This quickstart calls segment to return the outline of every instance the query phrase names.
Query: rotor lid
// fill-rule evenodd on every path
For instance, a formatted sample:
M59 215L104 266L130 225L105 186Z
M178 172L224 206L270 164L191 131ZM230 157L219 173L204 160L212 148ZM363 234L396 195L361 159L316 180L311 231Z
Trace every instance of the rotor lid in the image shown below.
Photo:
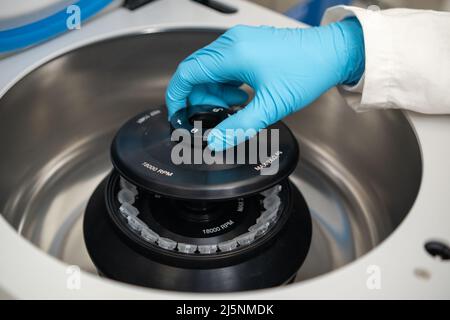
M175 198L198 200L222 200L250 195L268 188L286 178L295 168L298 158L298 144L291 132L285 125L279 122L271 126L264 132L260 132L248 141L222 152L214 152L205 146L205 130L213 127L232 113L229 109L212 106L194 106L178 111L168 123L165 107L153 108L134 117L125 123L118 131L111 146L111 157L113 165L123 177L138 186L151 192Z

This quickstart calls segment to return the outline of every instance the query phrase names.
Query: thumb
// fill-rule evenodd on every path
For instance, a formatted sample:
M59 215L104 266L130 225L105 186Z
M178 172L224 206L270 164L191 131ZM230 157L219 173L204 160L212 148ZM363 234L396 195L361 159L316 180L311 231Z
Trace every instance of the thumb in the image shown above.
M220 123L214 128L210 132L208 136L208 144L209 148L215 151L221 151L232 147L244 141L249 139L258 133L262 129L270 125L267 115L268 106L263 106L261 96L257 94L251 102L243 109L232 115Z

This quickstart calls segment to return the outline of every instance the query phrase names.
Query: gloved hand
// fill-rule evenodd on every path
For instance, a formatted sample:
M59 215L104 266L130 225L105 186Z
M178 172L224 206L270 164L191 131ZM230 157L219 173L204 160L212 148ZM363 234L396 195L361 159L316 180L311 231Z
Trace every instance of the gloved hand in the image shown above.
M363 33L357 18L351 18L343 21L324 26L304 29L239 26L233 27L209 45L197 51L183 61L178 67L169 84L166 94L166 100L170 118L178 109L186 107L188 98L191 105L210 104L226 107L233 105L244 104L248 98L246 93L238 87L244 83L253 88L255 96L245 108L223 121L212 130L208 137L208 144L211 149L219 151L241 142L243 135L232 135L228 129L253 129L258 131L309 104L333 86L340 84L352 84L359 80L364 70L365 62Z

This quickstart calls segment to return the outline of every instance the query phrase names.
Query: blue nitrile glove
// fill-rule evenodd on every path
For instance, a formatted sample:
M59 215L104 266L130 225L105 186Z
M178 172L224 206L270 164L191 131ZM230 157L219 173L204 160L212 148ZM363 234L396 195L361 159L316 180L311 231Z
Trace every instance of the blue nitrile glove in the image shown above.
M186 107L188 98L191 104L209 104L223 106L237 105L245 103L248 97L239 87L243 83L248 84L255 92L255 96L245 108L223 121L212 130L208 137L208 144L211 149L219 151L241 142L243 135L235 136L224 130L229 129L253 129L258 131L309 104L333 86L340 84L352 84L357 82L362 75L365 67L364 42L361 26L356 18L352 18L324 26L305 29L239 26L233 27L209 45L195 52L180 64L169 84L166 95L166 100L170 118L178 109Z

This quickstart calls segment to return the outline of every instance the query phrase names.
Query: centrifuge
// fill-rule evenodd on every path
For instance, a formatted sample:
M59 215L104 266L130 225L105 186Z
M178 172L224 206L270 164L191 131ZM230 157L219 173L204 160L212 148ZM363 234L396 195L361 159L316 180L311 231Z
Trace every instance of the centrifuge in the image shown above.
M0 61L0 145L2 149L0 164L0 296L12 298L71 298L200 299L247 298L251 299L366 298L450 298L450 270L447 259L450 236L450 183L449 116L428 116L397 110L380 110L358 113L349 108L336 90L332 89L308 107L275 124L280 133L279 171L274 175L254 175L254 167L217 164L207 168L188 164L174 167L169 160L169 137L179 122L168 122L164 101L165 88L178 63L191 53L209 43L234 24L305 27L297 21L242 0L216 1L212 7L198 1L156 0L141 6L123 6L121 1L77 28L43 43L2 57ZM182 112L202 111L211 118L199 117L209 126L230 111L213 106L193 106ZM192 117L180 114L181 120Z

